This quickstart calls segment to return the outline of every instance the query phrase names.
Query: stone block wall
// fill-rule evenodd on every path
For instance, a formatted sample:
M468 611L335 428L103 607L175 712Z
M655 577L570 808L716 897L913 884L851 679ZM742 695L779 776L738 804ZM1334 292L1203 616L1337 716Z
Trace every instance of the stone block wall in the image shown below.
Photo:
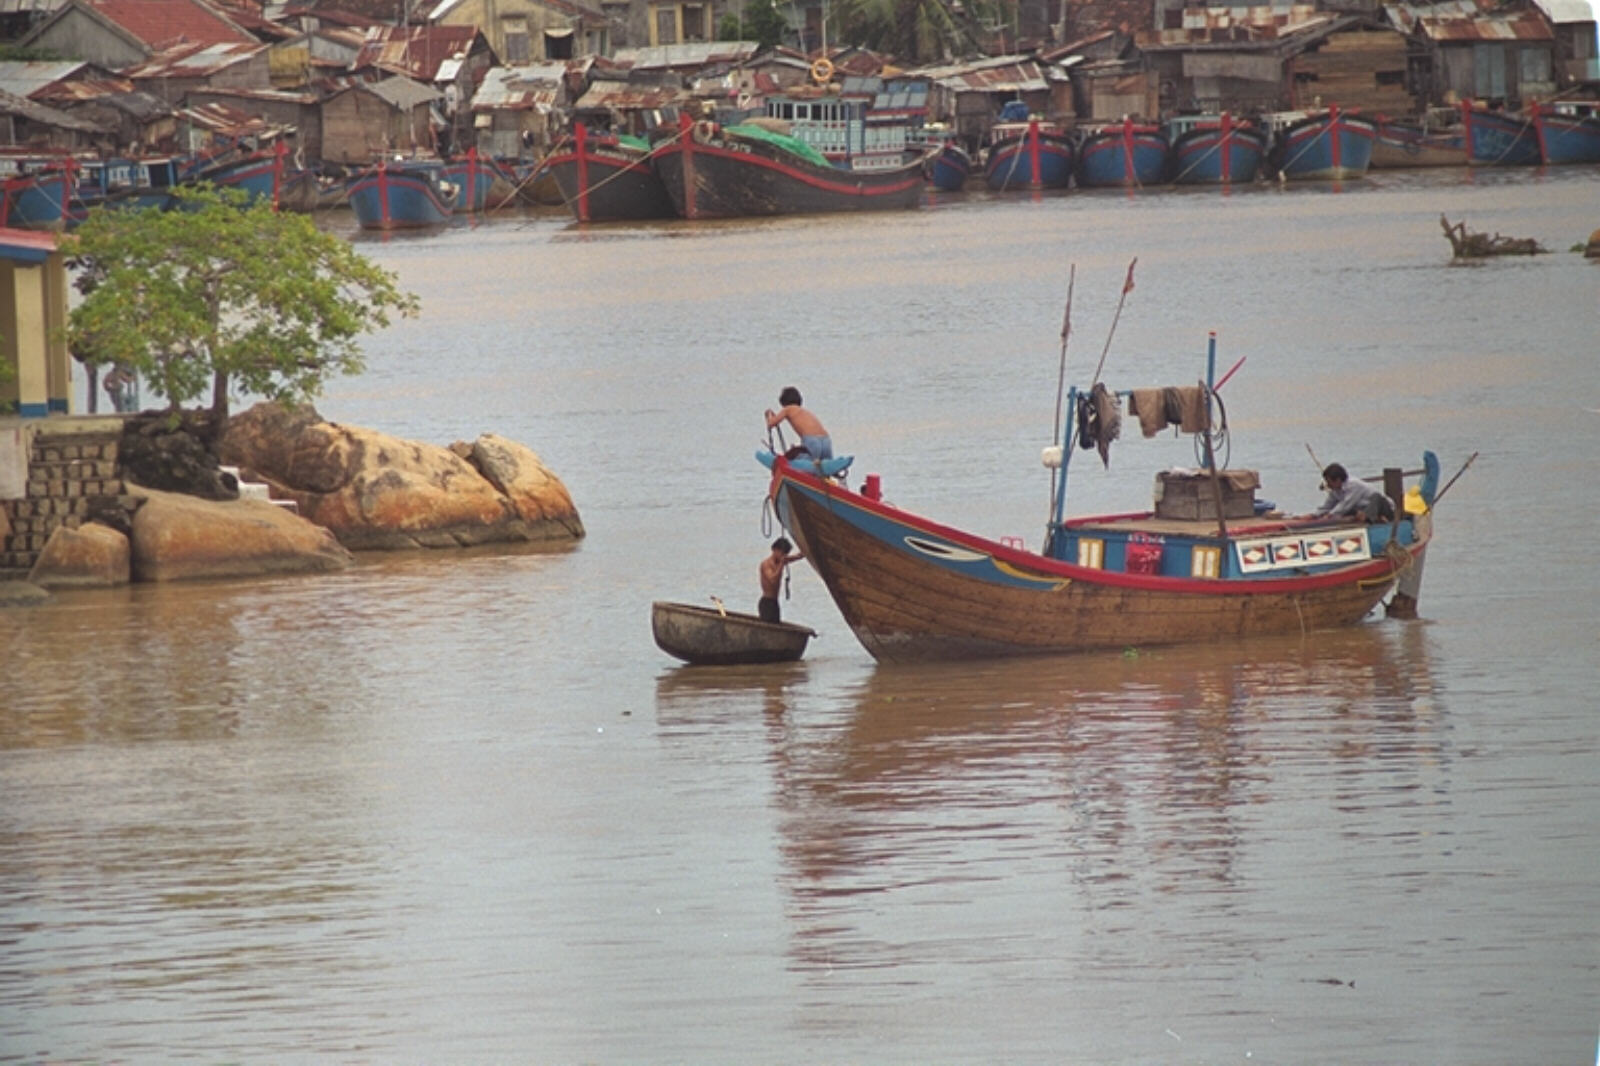
M59 526L78 527L86 520L91 501L99 497L118 497L125 491L117 459L123 423L120 419L97 418L66 421L46 420L29 428L31 438L23 496L0 501L0 573L11 571L25 574L31 568L52 532Z

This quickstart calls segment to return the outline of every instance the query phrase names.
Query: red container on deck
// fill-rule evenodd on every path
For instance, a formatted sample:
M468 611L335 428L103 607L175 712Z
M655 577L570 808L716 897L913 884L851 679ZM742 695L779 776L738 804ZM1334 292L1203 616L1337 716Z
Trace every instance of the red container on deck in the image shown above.
M878 474L867 474L860 495L872 500L881 500L881 482Z
M1158 575L1161 571L1164 546L1160 541L1130 539L1126 547L1126 559L1125 568L1128 573L1151 575Z

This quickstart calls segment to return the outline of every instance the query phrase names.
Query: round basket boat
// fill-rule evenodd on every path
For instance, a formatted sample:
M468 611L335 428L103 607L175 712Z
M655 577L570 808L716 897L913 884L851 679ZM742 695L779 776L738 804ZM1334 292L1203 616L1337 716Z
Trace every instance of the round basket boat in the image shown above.
M790 623L770 623L752 615L686 604L658 601L652 604L652 627L655 644L668 654L693 665L731 665L787 662L800 659L815 631L808 627Z

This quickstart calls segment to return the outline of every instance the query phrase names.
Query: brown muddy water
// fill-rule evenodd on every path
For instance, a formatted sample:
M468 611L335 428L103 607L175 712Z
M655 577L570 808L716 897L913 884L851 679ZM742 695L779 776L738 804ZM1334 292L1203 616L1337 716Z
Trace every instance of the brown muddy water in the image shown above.
M1599 567L1594 560L1600 427L1600 265L1565 251L1600 225L1600 169L1388 175L1345 187L945 200L915 214L583 229L523 215L381 241L327 218L423 297L423 316L370 340L368 373L336 382L318 406L326 416L443 444L492 430L533 445L573 490L590 535L573 549L370 555L339 575L61 595L49 606L0 614L0 1060L21 1062L1032 1063L1580 1063L1594 1060L1600 995ZM1049 499L1038 450L1050 437L1067 269L1077 266L1069 376L1086 381L1105 343L1127 262L1139 265L1104 371L1116 388L1195 380L1213 328L1222 368L1247 360L1226 390L1235 464L1260 469L1266 498L1303 510L1320 496L1307 447L1365 473L1437 450L1448 474L1481 453L1441 506L1417 623L1381 621L1333 634L1023 662L879 668L853 640L813 573L798 567L785 612L821 631L803 663L766 669L681 669L651 644L648 604L658 598L752 606L765 542L761 412L792 382L895 503L983 533L1040 539ZM1133 437L1114 448L1110 472L1077 466L1074 511L1147 507L1154 470L1194 461L1189 441ZM1481 229L1540 239L1555 254L1451 267L1439 213Z

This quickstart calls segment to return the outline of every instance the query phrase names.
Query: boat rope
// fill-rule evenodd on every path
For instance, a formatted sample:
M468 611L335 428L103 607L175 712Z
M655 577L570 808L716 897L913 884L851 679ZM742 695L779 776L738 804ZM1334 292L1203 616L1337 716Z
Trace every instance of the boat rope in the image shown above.
M1204 451L1203 438L1209 435L1211 453L1214 457L1221 451L1222 458L1216 469L1226 470L1231 457L1231 441L1228 431L1228 423L1225 405L1215 389L1207 389L1211 401L1216 403L1219 413L1219 424L1214 431L1209 425L1205 432L1194 434L1194 443L1197 465L1204 466Z
M490 209L491 213L499 210L519 199L524 188L534 182L544 171L550 158L570 140L570 134L563 134L549 150L538 160L525 178L514 187L512 194L504 199L501 203Z
M1332 131L1326 124L1318 134L1308 139L1299 151L1292 157L1284 161L1278 168L1280 174L1286 173L1291 166L1297 162L1302 156Z
M572 203L581 195L591 194L600 188L628 173L628 168L620 168L612 174L590 186L581 193L571 198L563 198L562 206L570 208ZM680 129L665 137L651 147L637 162L643 163L648 162L652 157L676 142L683 136L684 131Z
M1174 176L1168 184L1177 184L1193 170L1213 155L1220 152L1224 143L1220 135L1217 142L1203 152L1188 166Z
M1500 165L1521 140L1523 135L1531 124L1531 119L1524 117L1521 125L1516 132L1506 143L1500 154L1490 161L1488 165Z

